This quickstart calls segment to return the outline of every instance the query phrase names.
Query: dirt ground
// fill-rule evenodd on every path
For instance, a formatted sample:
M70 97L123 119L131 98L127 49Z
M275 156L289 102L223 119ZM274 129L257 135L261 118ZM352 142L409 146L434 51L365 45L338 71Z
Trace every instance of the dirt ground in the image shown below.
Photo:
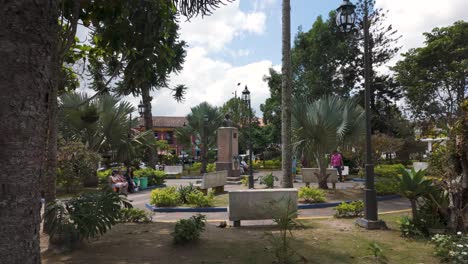
M43 263L49 264L56 263L110 263L114 264L147 263L274 263L274 254L271 244L266 240L265 232L279 233L276 226L249 226L238 228L217 228L214 223L208 224L206 230L199 241L181 246L173 245L171 233L174 227L174 223L151 223L149 224L119 224L98 240L88 242L70 253L57 253L49 250L43 253ZM395 224L397 217L393 216L385 216L390 229L385 231L368 231L355 227L353 219L331 219L316 221L301 221L303 226L293 231L295 239L292 244L294 249L310 263L377 263L369 249L369 243L377 243L383 248L383 253L390 263L440 263L433 255L433 246L423 241L414 241L401 238Z

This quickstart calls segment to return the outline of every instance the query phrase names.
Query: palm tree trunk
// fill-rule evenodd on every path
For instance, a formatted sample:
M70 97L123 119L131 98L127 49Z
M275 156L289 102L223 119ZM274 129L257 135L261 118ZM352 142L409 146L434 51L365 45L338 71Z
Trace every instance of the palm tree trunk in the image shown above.
M47 110L50 88L55 85L54 69L56 61L54 54L57 48L58 31L57 22L57 1L25 1L4 1L0 10L1 23L0 34L2 38L0 68L1 75L0 82L0 135L2 135L0 145L0 167L3 171L0 175L0 237L0 256L2 263L41 263L39 242L40 218L40 174L45 155L47 132Z
M292 89L292 81L291 74L292 76L291 61L291 45L290 40L291 36L290 27L290 0L283 0L282 13L282 102L281 106L282 110L282 132L281 136L282 142L282 167L283 173L281 181L281 186L284 188L293 188L292 175L292 155L291 132L291 111Z
M142 89L142 100L144 105L145 105L144 115L144 120L145 130L150 131L152 131L153 127L152 113L151 106L152 97L150 95L150 89L151 88L147 87L144 89ZM153 148L147 150L148 160L148 166L154 169L156 164L155 155L155 151ZM154 133L152 133L153 138L154 137Z
M328 178L326 174L326 167L320 165L320 178L318 180L318 187L321 189L328 189L327 178Z

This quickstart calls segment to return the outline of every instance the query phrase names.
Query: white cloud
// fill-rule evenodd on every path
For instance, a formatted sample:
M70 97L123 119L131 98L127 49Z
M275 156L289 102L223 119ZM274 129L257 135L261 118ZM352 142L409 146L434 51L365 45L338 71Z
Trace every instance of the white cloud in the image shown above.
M239 95L246 84L251 92L252 106L260 117L259 105L265 101L269 96L269 89L267 85L263 80L263 76L268 75L268 69L273 66L271 61L264 60L242 66L235 67L223 61L211 59L203 48L192 48L188 50L187 59L182 72L178 75L172 77L172 85L185 84L189 88L186 95L186 101L182 103L178 103L173 99L170 91L166 90L157 91L153 93L153 115L163 115L178 116L185 115L190 112L190 108L204 101L206 101L213 105L220 106L233 97L235 90ZM241 87L237 87L238 82L242 83Z
M239 9L239 1L237 1L223 6L219 9L215 10L211 16L203 17L196 17L189 21L181 22L181 37L188 42L190 46L202 46L211 51L220 51L236 37L241 36L244 34L261 34L265 31L266 15L262 12L244 12Z
M387 19L387 22L391 23L402 37L399 43L402 47L401 52L405 52L409 49L419 47L423 45L424 39L422 33L429 32L434 28L448 26L459 20L468 20L468 12L466 12L467 0L381 0L377 0L375 5L389 11ZM399 59L399 55L393 62Z

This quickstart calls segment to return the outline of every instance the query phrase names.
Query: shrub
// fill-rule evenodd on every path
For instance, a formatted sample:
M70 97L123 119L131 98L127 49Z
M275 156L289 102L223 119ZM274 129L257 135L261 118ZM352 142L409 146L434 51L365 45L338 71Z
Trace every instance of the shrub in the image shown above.
M125 223L126 222L143 223L147 223L151 222L152 218L151 214L141 209L135 208L123 208L121 211L121 216L120 221Z
M397 194L399 191L399 184L397 180L396 179L388 178L382 178L375 182L375 188L378 196L379 195L386 195Z
M333 209L336 210L335 217L339 218L352 217L356 217L361 216L363 215L364 203L361 201L353 201L355 202L348 203L342 202L342 203Z
M215 163L208 163L207 166L207 172L212 172L216 171L216 168Z
M110 169L106 169L108 170L99 171L97 172L98 180L100 184L107 184L108 182L109 176L111 176L112 170Z
M166 176L164 172L165 171L161 171L150 168L144 168L146 169L135 170L134 172L134 176L139 178L142 177L147 177L148 179L148 184L149 186L160 185L164 184Z
M374 172L377 178L396 178L400 176L401 176L401 170L406 168L401 164L395 164L393 165L380 165L376 166Z
M243 176L241 179L241 183L245 186L248 186L248 176Z
M274 186L274 181L279 179L276 177L271 173L270 173L266 175L265 175L260 178L260 184L264 184L268 187L266 188L273 188Z
M156 189L151 192L150 203L157 206L162 207L167 207L176 206L180 204L181 200L180 194L177 191L175 187L166 187L168 188Z
M201 164L202 166L201 162L195 162L195 164L194 162L190 168L190 170L197 171L199 171L201 168Z
M181 219L176 222L174 232L171 234L174 238L174 242L178 244L185 243L196 240L198 240L201 234L205 229L205 225L206 217L205 215L197 214L196 216L192 216L188 219Z
M403 237L413 238L416 237L423 237L424 235L419 226L414 223L412 219L407 216L403 216L398 220L398 224L400 229L400 231Z
M468 263L468 237L460 232L455 235L435 235L431 240L432 243L435 244L435 253L438 257L442 258L443 261L457 264Z
M325 201L325 192L322 190L315 188L305 187L303 187L299 189L299 195L298 193L299 198L304 200L305 202L310 203L320 203Z
M195 190L187 194L187 200L188 204L194 205L197 207L212 207L214 204L214 193L210 191L208 195L204 195L201 191L197 190Z
M121 219L122 212L121 207L129 208L132 206L125 197L110 191L105 191L96 193L86 193L66 201L62 201L58 200L54 203L47 206L45 216L50 224L48 227L52 243L64 245L69 248L76 243L85 239L96 238L105 233Z
M179 186L178 190L177 190L180 196L182 203L188 203L187 196L188 198L188 194L196 190L196 187L191 183L190 182L188 186Z
M95 182L98 180L96 176L96 169L99 159L99 154L88 149L86 147L82 142L66 142L65 145L61 145L58 150L57 159L57 183L65 188L65 191L69 193L77 190L78 188L83 186L84 182L90 180Z

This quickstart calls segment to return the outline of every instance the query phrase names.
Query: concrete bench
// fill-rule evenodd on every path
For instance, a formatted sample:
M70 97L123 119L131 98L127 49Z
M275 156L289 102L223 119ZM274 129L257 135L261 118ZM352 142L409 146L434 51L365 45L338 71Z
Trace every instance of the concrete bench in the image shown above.
M297 212L297 205L298 193L297 189L289 188L287 189L259 189L239 190L229 191L229 206L228 208L229 220L233 222L235 227L240 226L240 220L263 220L275 218L275 213L281 213L277 211L285 209L278 206L285 206L289 203L290 212Z
M318 168L302 168L302 172L303 182L306 183L306 186L309 186L311 182L313 183L317 183L318 181L317 175L321 174L320 173L320 169ZM336 187L336 183L338 180L337 174L337 170L333 168L327 168L326 171L327 176L328 174L327 183L332 183L333 189L337 188Z
M180 174L183 172L183 166L179 165L171 166L166 166L168 165L164 166L164 170L165 174L169 175L173 175Z
M215 172L205 173L202 178L202 180L198 183L193 186L197 187L205 193L206 193L209 188L213 188L216 193L219 193L224 192L224 187L227 183L227 181L228 171L217 171Z

